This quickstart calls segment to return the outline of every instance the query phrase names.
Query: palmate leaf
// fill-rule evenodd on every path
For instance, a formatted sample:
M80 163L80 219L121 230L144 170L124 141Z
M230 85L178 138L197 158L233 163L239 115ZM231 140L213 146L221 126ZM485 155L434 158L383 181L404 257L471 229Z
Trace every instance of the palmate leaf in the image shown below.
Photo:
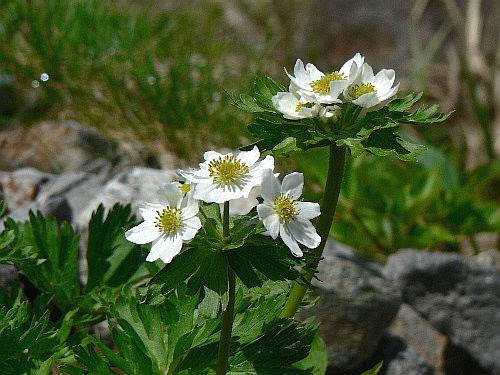
M89 225L89 234L87 250L88 278L86 289L87 292L98 286L107 285L114 287L126 282L136 273L144 262L140 246L133 244L125 239L124 232L136 223L136 218L132 215L130 205L115 204L109 211L105 217L105 207L101 204L92 215Z
M110 309L109 318L112 323L112 333L117 350L112 350L96 338L91 339L90 345L82 344L72 348L79 364L65 367L64 371L71 374L111 374L118 369L128 374L153 374L214 375L216 365L221 323L220 310L221 299L217 294L208 292L190 295L185 284L158 303L141 302L140 297L126 291ZM277 291L272 284L266 284L265 288L253 288L250 294L243 290L240 283L237 291L236 312L230 361L232 374L311 374L313 364L309 367L294 368L295 364L308 356L312 342L318 327L309 321L300 322L289 319L275 319L286 299L286 290Z
M23 295L19 292L13 301L7 305L0 307L0 357L2 361L2 374L15 375L26 373L44 375L52 374L52 368L58 359L65 357L68 353L65 347L65 342L69 334L74 312L69 313L56 324L49 321L48 305L40 306L39 310L44 311L39 313L30 305Z
M264 112L276 112L271 99L274 95L281 91L285 91L284 87L277 83L269 77L256 77L254 84L252 95L242 94L238 97L232 97L233 104L242 111L255 113Z
M45 217L40 213L30 212L29 221L22 223L16 223L10 219L6 221L6 230L14 233L15 239L7 247L7 252L2 257L3 262L10 263L23 272L37 288L54 296L54 303L63 310L69 310L80 293L80 285L78 273L78 251L79 237L68 223L59 224L54 217Z

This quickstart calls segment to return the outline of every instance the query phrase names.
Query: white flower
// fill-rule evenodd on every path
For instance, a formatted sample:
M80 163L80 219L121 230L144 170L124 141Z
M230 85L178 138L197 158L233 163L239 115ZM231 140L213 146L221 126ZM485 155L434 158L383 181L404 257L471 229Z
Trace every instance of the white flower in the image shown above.
M313 64L309 63L304 67L302 60L298 59L294 67L294 77L285 70L291 81L289 91L298 94L301 98L307 102L318 102L323 104L342 103L339 97L352 80L357 74L358 69L362 66L364 59L358 52L353 58L344 63L340 70L325 74L317 69Z
M160 259L165 263L170 263L175 256L180 252L184 241L188 241L194 238L196 234L201 227L201 223L198 217L198 203L193 197L193 192L183 193L184 189L178 182L174 182L166 186L163 193L164 197L164 202L158 203L148 203L139 209L144 220L142 223L132 228L125 233L127 240L137 244L144 244L152 242L152 248L146 260L150 262Z
M257 206L258 216L263 222L268 234L274 239L280 236L285 244L289 247L293 255L299 257L303 255L298 243L302 244L309 248L315 248L319 245L321 240L310 220L320 215L320 209L319 204L315 203L298 201L302 193L303 187L303 174L295 172L287 175L283 179L282 185L270 170L265 172L261 190L261 194L264 202Z
M322 107L317 103L303 99L297 94L289 92L279 92L272 97L272 101L275 108L284 115L285 118L293 120L314 117L318 115Z
M391 69L383 69L374 75L372 67L366 63L364 63L352 82L344 91L344 97L360 107L367 108L373 107L387 100L396 94L399 87L399 82L396 86L392 86L395 80L395 72Z
M205 162L199 164L200 168L196 170L180 171L179 173L190 183L194 185L194 198L210 203L222 203L240 198L248 198L252 189L261 184L263 171L267 169L274 169L274 157L268 156L259 162L260 153L256 145L251 151L243 152L233 155L233 153L223 154L213 151L209 151L204 154Z

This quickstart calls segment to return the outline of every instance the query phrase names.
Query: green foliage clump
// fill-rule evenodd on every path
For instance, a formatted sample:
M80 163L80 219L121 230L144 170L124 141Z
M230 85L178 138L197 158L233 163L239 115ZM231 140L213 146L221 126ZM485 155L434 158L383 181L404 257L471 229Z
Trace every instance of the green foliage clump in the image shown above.
M223 269L227 270L227 262L220 264L216 260L230 259L244 283L238 283L235 308L235 321L229 361L234 374L319 374L318 370L327 366L323 346L316 335L318 326L311 321L302 322L285 318L277 318L285 302L288 287L286 283L271 281L297 277L298 273L290 259L276 248L266 254L255 249L255 253L246 264L238 254L246 245L246 251L252 252L252 238L261 230L259 221L250 221L235 232L231 243L219 242L217 229L221 224L217 205L204 205L205 213L205 244L199 260L191 244L169 265L160 270L157 264L144 262L146 249L125 240L124 231L137 224L130 207L117 204L107 212L101 204L90 219L85 260L87 266L86 283L80 279L80 238L68 223L59 223L52 217L46 218L39 213L30 213L29 221L22 223L7 219L4 230L0 235L0 264L14 264L22 281L0 289L0 356L5 374L51 374L54 367L71 374L114 374L117 369L129 374L214 374L222 322L221 313L227 296L219 278ZM93 334L95 325L105 321L110 325L113 345ZM234 257L221 256L231 252Z

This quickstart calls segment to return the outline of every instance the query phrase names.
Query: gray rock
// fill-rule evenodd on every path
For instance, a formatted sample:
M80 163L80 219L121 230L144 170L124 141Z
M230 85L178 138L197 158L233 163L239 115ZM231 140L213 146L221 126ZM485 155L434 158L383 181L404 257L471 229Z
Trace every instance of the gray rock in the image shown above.
M494 267L495 268L500 269L500 252L492 248L488 250L486 250L481 252L475 256L474 257L477 261L488 266Z
M146 202L158 202L160 199L159 190L171 181L177 176L175 171L169 170L161 170L142 167L129 167L110 180L101 188L94 190L92 196L85 202L85 206L75 214L74 222L78 227L82 228L87 225L92 213L101 203L106 207L110 207L118 202L130 204L134 210Z
M385 375L434 375L434 369L432 365L428 363L424 359L402 340L395 336L389 335L383 339L382 344L383 347L382 354L384 364L382 374Z
M42 186L48 182L53 176L33 168L24 168L11 172L0 172L0 184L3 195L8 207L12 211L20 207L30 204L34 200L35 200Z
M401 288L404 302L410 305L439 331L449 337L452 344L463 350L476 360L481 367L490 371L494 374L500 374L500 272L496 269L483 265L472 259L456 254L439 253L411 250L403 250L389 258L385 268L385 274Z
M405 342L428 362L436 368L437 373L442 373L443 359L443 354L448 342L447 338L433 327L410 306L406 304L402 304L398 313L390 328L390 333L403 339Z
M354 369L360 366L372 356L399 308L401 302L399 290L388 281L383 278L380 268L376 265L364 262L355 255L352 250L329 241L324 252L324 259L320 262L317 276L321 281L313 282L317 288L315 292L319 299L317 305L306 313L317 317L320 323L320 334L327 344L330 366L341 369Z

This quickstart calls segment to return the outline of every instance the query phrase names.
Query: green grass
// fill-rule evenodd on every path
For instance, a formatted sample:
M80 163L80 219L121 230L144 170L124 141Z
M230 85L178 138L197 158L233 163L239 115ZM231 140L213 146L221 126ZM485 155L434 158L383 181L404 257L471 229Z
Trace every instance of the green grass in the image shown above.
M161 11L147 5L119 7L110 2L92 0L84 1L58 0L33 1L13 0L0 0L0 71L13 78L13 84L22 97L32 97L29 110L21 110L7 118L3 117L3 123L15 121L25 123L45 117L72 118L96 128L119 141L128 141L136 145L156 143L188 159L193 157L193 152L212 144L236 147L240 145L244 126L244 118L231 104L224 90L239 91L249 82L261 60L257 52L226 25L222 12L213 2L195 1L192 6L169 11ZM49 73L50 79L44 83L40 78L41 73Z

